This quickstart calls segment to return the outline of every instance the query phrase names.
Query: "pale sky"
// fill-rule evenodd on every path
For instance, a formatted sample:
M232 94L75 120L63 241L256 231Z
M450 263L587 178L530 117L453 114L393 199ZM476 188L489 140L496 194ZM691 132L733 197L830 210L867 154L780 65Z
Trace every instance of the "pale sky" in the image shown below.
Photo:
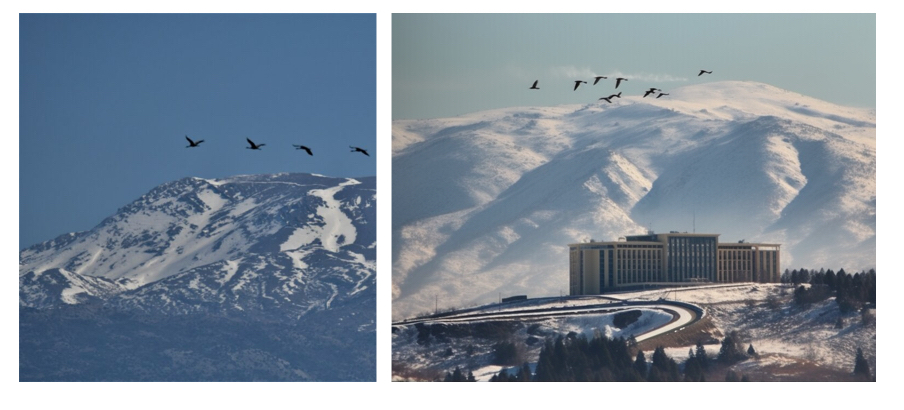
M630 78L617 91L642 94L649 87L668 89L709 81L739 80L760 82L845 106L876 107L876 14L394 14L392 36L393 119L444 118L487 109L515 106L543 106L590 103L615 91L614 76ZM591 88L594 75L610 77ZM574 80L591 80L574 91ZM527 90L536 79L542 92ZM697 75L701 69L712 70L713 74Z

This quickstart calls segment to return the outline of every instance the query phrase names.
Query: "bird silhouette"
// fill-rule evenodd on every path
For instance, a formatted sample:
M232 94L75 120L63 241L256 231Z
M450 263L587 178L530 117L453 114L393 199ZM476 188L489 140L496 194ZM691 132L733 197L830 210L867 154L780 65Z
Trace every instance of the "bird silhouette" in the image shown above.
M297 150L304 150L311 156L313 155L311 150L310 148L303 145L299 145L293 144L293 145L296 149Z
M620 92L616 94L613 94L606 98L612 98L614 97L621 98L621 96L622 92Z
M367 156L369 156L369 155L366 150L363 149L359 147L350 146L351 149L352 147L352 151L349 152L360 152Z
M705 73L708 74L712 74L712 71L700 70L699 74L697 75L700 76Z
M646 91L643 97L644 98L650 94L652 94L656 92L657 91L655 91L651 89L651 90Z
M539 87L537 87L538 83L538 80L535 80L535 82L533 84L529 89L539 89Z
M616 87L614 88L618 88L618 87L622 81L628 81L628 79L626 78L617 78Z
M608 102L608 103L612 103L611 98L613 97L611 96L609 97L602 97L598 99L600 100L604 100Z
M193 147L197 147L200 143L204 142L204 140L200 140L196 142L192 140L186 135L185 137L188 141L191 144L188 146L186 146L186 148Z
M666 93L658 93L660 94L656 97L657 99L664 95L670 95Z
M582 83L588 83L585 81L579 80L575 80L575 85L573 91L577 89L581 82Z
M258 150L262 147L266 145L264 144L256 144L248 138L246 138L247 141L250 145L250 147L246 147L246 149Z
M594 76L595 80L593 84L594 85L596 85L600 79L607 79L607 77L603 76Z

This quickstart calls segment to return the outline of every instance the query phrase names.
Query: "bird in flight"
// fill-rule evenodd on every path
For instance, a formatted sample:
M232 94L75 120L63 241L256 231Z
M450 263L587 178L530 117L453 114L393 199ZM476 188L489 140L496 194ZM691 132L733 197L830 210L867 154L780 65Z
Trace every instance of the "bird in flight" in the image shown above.
M602 97L598 99L600 100L604 100L608 102L609 103L613 102L611 100L612 96L608 96L610 97Z
M656 97L657 99L660 98L660 97L666 95L670 95L666 93L658 93L660 94Z
M618 87L622 81L628 81L628 79L626 78L617 78L616 87L614 88L618 88Z
M652 94L656 92L656 91L652 89L647 91L646 91L643 97L644 98L650 94Z
M622 92L620 92L616 94L613 94L606 98L612 98L614 97L621 98L621 96Z
M293 144L293 145L296 149L297 150L304 150L311 156L313 155L311 150L310 148L303 145L299 145Z
M246 149L258 150L262 147L266 145L264 144L256 144L248 138L246 138L247 141L250 145L250 147L246 147Z
M193 147L197 147L200 143L204 142L204 140L200 140L196 142L192 140L186 135L185 137L188 141L190 145L188 146L186 146L186 148Z
M603 76L594 76L595 80L593 84L594 85L596 85L600 79L607 79L607 77Z
M535 80L535 82L533 84L529 89L539 89L539 87L537 87L538 83L538 80Z
M369 156L369 155L366 150L363 149L359 147L350 146L351 149L352 147L352 151L349 152L360 152L367 156Z
M585 81L579 80L575 80L575 85L573 91L576 90L581 83L588 83Z
M705 73L708 74L712 74L712 71L700 70L699 74L697 75L700 76Z

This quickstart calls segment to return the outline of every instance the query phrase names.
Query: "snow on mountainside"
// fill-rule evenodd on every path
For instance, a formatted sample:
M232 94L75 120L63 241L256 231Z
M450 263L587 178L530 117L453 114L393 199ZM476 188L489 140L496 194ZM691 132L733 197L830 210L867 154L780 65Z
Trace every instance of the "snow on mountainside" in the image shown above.
M444 308L495 301L500 294L556 295L567 290L567 244L591 239L608 240L649 230L719 233L721 242L750 241L782 243L782 267L870 268L875 266L876 153L875 110L843 107L763 84L731 81L681 87L660 100L627 95L610 103L548 107L521 107L485 111L449 119L393 121L393 317L397 319L432 309L436 297Z
M20 306L41 308L64 304L76 304L97 298L113 306L168 313L207 312L223 310L253 311L276 307L295 318L312 309L322 309L355 296L375 297L376 211L375 178L335 178L304 174L277 174L233 177L213 180L186 178L156 187L89 231L64 235L20 252Z

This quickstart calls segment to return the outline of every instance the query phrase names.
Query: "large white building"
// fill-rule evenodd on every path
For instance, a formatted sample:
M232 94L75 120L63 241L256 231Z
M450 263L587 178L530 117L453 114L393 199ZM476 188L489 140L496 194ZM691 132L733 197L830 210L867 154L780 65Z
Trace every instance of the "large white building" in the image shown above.
M679 233L674 231L666 234L649 233L645 235L628 236L621 240L613 242L591 242L570 244L570 295L596 294L646 285L685 285L693 283L780 282L780 245L756 243L718 243L718 234Z

